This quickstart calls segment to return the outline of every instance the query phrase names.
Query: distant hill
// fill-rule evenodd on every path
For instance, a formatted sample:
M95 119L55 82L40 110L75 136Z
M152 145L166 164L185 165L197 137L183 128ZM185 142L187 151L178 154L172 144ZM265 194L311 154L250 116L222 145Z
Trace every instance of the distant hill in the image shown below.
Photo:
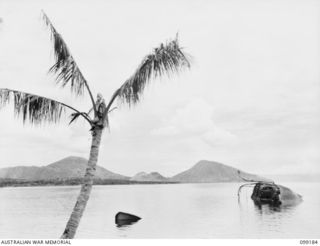
M205 183L226 182L239 182L243 181L239 176L238 169L217 162L202 160L189 169L172 177L170 180L177 182L186 183ZM268 180L268 179L251 174L247 173L241 171L241 176L249 180Z
M138 181L146 181L163 182L167 182L168 180L169 179L165 177L160 174L161 173L156 172L152 172L148 174L149 173L141 172L138 173L129 180Z
M71 156L58 161L53 163L49 165L40 167L36 166L30 166L32 167L24 166L20 166L0 169L0 178L5 179L12 179L35 180L42 180L61 179L65 179L82 178L85 172L87 161L85 158ZM97 165L95 178L99 179L103 179L126 180L130 178L128 177L114 173Z

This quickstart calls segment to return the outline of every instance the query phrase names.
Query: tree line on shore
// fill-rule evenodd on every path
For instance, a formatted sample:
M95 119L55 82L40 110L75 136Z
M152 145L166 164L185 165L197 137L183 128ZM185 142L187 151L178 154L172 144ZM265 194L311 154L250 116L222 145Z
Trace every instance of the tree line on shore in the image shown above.
M0 179L0 187L17 187L40 186L58 186L81 185L83 182L83 177L81 178L60 179L40 180L29 180L15 179L11 179L3 178L5 179ZM165 182L149 181L139 181L115 179L103 179L95 178L93 181L93 185L118 185L141 184L169 184L177 183L179 182L163 181Z

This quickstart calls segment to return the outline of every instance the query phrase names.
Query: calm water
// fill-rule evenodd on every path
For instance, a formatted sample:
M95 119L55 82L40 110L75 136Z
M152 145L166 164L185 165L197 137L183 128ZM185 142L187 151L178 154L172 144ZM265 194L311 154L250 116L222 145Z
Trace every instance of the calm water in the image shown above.
M256 207L251 200L249 191L243 191L240 205L237 199L237 191L239 184L187 184L165 185L133 185L95 186L77 234L77 238L320 238L320 200L319 193L320 183L285 184L303 196L304 202L296 206L286 207L275 210L265 206L261 208ZM0 188L0 238L58 238L63 230L74 203L80 187L40 187ZM143 218L133 225L118 228L114 223L114 216L119 211L133 213Z

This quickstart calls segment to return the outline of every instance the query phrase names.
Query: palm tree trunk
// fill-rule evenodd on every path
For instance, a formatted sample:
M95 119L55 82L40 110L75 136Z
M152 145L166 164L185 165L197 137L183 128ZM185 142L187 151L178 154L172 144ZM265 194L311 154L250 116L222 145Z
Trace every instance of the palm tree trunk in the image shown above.
M70 239L74 238L75 234L80 222L80 220L86 207L92 188L93 182L93 178L95 173L97 161L98 159L99 149L102 133L102 129L94 129L92 132L92 141L89 160L88 161L88 165L85 173L84 180L83 184L82 184L80 193L78 196L77 201L64 231L61 237L63 239Z

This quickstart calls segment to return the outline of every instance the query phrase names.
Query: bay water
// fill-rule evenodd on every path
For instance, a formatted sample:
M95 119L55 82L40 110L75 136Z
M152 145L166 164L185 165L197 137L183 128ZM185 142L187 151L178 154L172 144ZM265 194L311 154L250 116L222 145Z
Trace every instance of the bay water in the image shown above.
M320 238L320 199L319 195L320 183L290 183L285 185L303 196L303 202L294 206L283 206L275 209L267 205L257 207L250 198L251 188L244 189L238 202L237 191L241 184L235 183L213 183L209 184L165 184L143 185L116 185L94 186L88 205L75 238L228 238ZM73 207L80 188L79 186L53 186L51 187L14 187L0 188L0 238L58 238L63 231ZM140 216L141 220L134 224L120 227L115 224L115 214L120 211L130 213Z

